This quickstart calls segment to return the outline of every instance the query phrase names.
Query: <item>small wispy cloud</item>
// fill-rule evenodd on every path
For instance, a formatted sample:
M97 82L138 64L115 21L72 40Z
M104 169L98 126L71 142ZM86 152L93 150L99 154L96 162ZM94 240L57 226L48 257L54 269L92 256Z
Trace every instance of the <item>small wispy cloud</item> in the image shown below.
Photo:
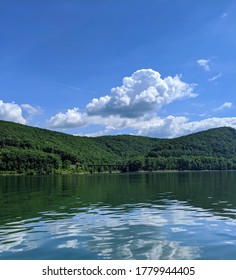
M209 67L210 60L206 59L201 59L197 60L198 65L204 69L206 71L211 71L210 66Z
M208 79L208 81L212 82L213 81L214 81L222 76L222 73L219 73L219 74L213 77Z
M215 112L223 111L223 110L232 108L233 105L232 102L226 102L220 106L219 107L214 109Z
M65 85L63 86L69 89L72 89L76 91L80 91L80 88L73 86Z
M228 12L227 14L226 12L222 14L221 17L222 18L224 18L228 16Z
M42 108L38 106L36 107L32 106L29 104L24 104L20 105L20 106L23 111L24 114L25 112L27 116L26 117L27 122L31 121L35 115L42 114L43 112Z
M58 83L54 85L62 87L69 89L71 89L76 91L80 91L82 90L78 87L73 86L60 83Z

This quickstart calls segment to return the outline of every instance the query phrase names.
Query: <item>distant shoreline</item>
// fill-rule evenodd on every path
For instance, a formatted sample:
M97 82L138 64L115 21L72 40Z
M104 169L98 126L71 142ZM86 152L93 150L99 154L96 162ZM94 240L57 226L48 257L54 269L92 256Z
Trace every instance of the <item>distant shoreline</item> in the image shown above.
M21 177L26 176L24 177L37 176L49 176L68 175L92 175L107 174L111 175L116 174L135 174L162 173L189 173L202 172L200 173L207 172L236 172L236 170L234 169L228 169L224 170L160 170L146 171L140 170L142 171L126 172L117 172L115 171L111 173L109 172L96 172L92 173L88 172L83 173L79 172L78 173L74 172L63 172L59 173L43 174L38 173L34 174L26 174L14 173L10 173L0 174L0 177L8 177L13 176L17 177L17 176Z

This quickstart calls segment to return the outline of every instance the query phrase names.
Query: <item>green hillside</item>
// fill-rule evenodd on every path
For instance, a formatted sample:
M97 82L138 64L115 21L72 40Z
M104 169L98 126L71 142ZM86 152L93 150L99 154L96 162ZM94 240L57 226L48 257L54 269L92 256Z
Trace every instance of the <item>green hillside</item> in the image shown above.
M90 172L89 164L109 164L124 163L129 165L130 171L145 170L207 170L236 169L236 129L226 127L213 129L173 139L159 139L146 137L126 135L106 136L92 138L75 136L43 129L18 124L4 121L0 121L0 174L46 174L66 172ZM107 171L108 167L97 167L97 171Z
M195 170L227 170L236 169L236 130L230 127L223 127L219 128L216 128L173 139L167 139L159 144L145 156L150 162L154 162L158 165L159 161L159 168L162 169ZM153 168L158 170L157 166Z

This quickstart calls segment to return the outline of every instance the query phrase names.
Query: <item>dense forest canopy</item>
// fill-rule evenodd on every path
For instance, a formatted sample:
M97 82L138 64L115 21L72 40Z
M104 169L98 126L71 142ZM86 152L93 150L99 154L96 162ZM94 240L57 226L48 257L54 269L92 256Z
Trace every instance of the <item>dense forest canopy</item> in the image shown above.
M90 172L88 164L117 164L117 168L122 171L122 166L118 166L120 164L127 164L130 171L147 170L145 171L160 170L219 170L236 169L236 130L232 128L226 127L212 129L173 139L161 139L138 136L126 135L91 137L81 137L34 127L4 121L0 121L0 174L48 174L66 172ZM95 170L101 172L108 171L108 167L104 166L98 167Z

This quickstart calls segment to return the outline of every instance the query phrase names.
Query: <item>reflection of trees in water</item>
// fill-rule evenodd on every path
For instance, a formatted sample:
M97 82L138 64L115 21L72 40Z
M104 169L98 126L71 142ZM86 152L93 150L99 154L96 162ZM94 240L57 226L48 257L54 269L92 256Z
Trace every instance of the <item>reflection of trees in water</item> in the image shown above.
M236 172L184 172L182 173L167 173L123 174L80 176L76 175L35 177L12 177L0 178L1 219L0 232L0 251L23 254L30 250L35 251L44 246L42 251L45 257L47 250L72 250L75 258L79 258L78 252L82 251L86 254L93 254L93 258L124 259L192 259L201 257L201 237L205 241L202 231L211 231L213 235L217 229L228 232L234 237L232 230L235 226L236 202L234 183L236 178ZM47 243L52 241L53 245L47 247ZM223 217L234 218L224 220Z
M17 216L26 219L41 216L41 212L55 212L54 219L66 218L67 213L73 215L77 213L87 211L87 207L93 204L94 208L106 205L114 208L124 204L127 212L136 205L142 203L150 203L150 205L165 205L164 199L183 201L187 202L189 206L198 207L222 214L234 219L234 213L229 211L226 213L224 209L234 209L236 205L236 190L234 186L236 179L236 172L181 172L132 174L92 175L73 175L18 177L4 177L0 178L0 213L1 225L10 220L17 220ZM44 219L53 218L53 213L49 216L45 215Z

